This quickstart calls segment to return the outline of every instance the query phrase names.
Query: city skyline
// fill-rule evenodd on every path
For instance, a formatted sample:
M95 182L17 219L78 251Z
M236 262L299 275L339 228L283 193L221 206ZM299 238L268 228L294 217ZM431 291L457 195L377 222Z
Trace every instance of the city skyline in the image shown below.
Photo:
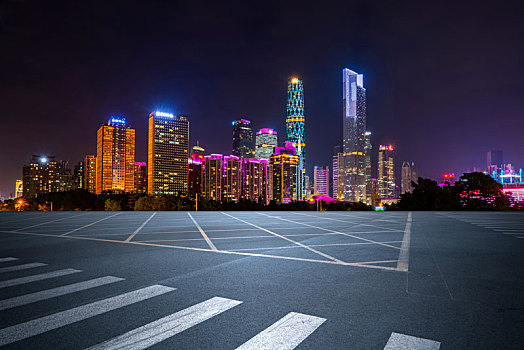
M92 18L96 23L93 35L85 33L86 19L77 16L74 7L57 10L40 5L16 4L5 17L5 25L10 27L5 43L10 54L1 58L5 72L1 92L6 98L2 121L0 191L3 198L14 192L14 182L22 176L20 170L32 154L50 154L74 164L88 154L95 154L93 131L112 115L122 115L136 128L136 160L146 161L147 138L143 116L153 110L189 114L192 124L191 146L198 140L205 149L225 154L230 152L230 121L244 116L253 122L254 129L269 127L284 137L286 131L280 121L285 115L285 83L291 76L299 76L305 83L307 130L307 170L310 177L312 167L330 165L332 147L339 143L341 106L340 70L347 67L364 75L367 92L368 128L373 134L373 146L390 143L395 146L398 162L416 160L421 176L437 179L444 172L460 173L468 168L484 166L486 151L503 148L507 161L520 166L524 163L523 146L518 131L523 129L521 94L522 67L516 64L523 50L519 42L520 24L510 4L471 7L461 3L454 7L456 15L446 24L433 22L450 12L444 4L434 4L430 12L421 6L362 4L349 3L338 6L323 5L314 13L288 6L273 7L236 9L233 3L222 8L211 6L203 10L187 3L169 21L158 23L166 9L157 3L144 11L130 8L121 27L109 20L120 11L109 5ZM298 14L315 25L301 29L300 35L291 34L287 19L292 14ZM252 24L241 22L228 27L218 25L217 12L227 21L245 17ZM492 120L510 120L512 127L493 131ZM197 27L185 19L197 12L207 20ZM52 39L64 26L71 32L59 45ZM427 20L437 27L427 38L422 36ZM228 38L223 50L216 51L214 44ZM497 73L490 79L483 79L484 72L496 69ZM39 36L41 25L51 25L49 32ZM144 46L163 53L151 56ZM418 47L418 51L406 50L406 44ZM396 23L400 15L412 20ZM268 59L271 52L279 52L275 59ZM186 29L182 38L178 35L180 27ZM87 55L86 47L98 47ZM76 21L67 22L69 12ZM309 53L322 52L321 58ZM261 18L273 18L261 24Z

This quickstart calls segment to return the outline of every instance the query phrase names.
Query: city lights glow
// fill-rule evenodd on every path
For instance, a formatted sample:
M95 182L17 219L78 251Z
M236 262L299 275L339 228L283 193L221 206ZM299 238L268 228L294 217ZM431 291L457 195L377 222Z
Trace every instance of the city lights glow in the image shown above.
M41 159L40 157L40 162L43 163L47 163L48 159L46 157L42 157Z
M164 112L156 111L155 114L155 116L159 117L163 117L174 118L174 115L173 114Z
M110 122L113 123L126 124L126 122L125 118L117 117L111 117Z

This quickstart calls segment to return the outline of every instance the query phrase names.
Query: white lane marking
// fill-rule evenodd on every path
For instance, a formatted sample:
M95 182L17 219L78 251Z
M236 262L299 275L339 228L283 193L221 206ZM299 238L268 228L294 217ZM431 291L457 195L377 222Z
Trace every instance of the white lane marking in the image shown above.
M328 217L314 215L301 213L296 213L294 214L301 215L316 218L341 222L344 223L351 223L356 225L352 227L363 226L365 226L372 227L395 232L402 232L402 230L395 229L379 226L367 224L344 220L336 219ZM337 215L341 215L347 217L347 215L335 213L331 214ZM362 219L365 217L357 217ZM314 222L312 223L316 223L318 222Z
M369 242L383 246L400 250L400 248L369 239L368 239L350 234L325 228L312 225L302 222L295 221L278 217L274 217L275 218L281 220L286 221L300 225L301 225L314 228L328 232L329 232L354 238L360 240L364 241ZM262 215L269 217L273 217L270 215L262 213L257 212L257 214ZM401 232L403 232L399 230L395 231Z
M191 219L209 246L213 251L217 251L217 249L216 247L204 231L189 212L188 211L188 215Z
M23 231L24 230L40 226L50 223L64 220L74 218L85 215L87 215L87 213L83 213L85 214L81 214L70 216L69 215L65 217L41 223L26 227L15 230L13 232Z
M175 288L159 285L155 285L144 288L98 301L46 316L5 328L0 330L0 346L6 345L24 339L52 330L77 322L129 305L161 295L174 290Z
M277 247L255 248L232 249L228 250L230 251L247 251L268 250L289 249L302 248L299 246L294 245L292 246L281 246ZM322 247L341 246L364 245L370 245L375 243L363 242L357 242L355 243L341 243L321 244L317 244L307 245L310 247ZM387 241L385 242L380 242L383 243L400 243L403 241ZM397 262L397 260L393 261Z
M403 240L400 251L397 266L397 270L402 271L409 271L409 258L410 240L412 220L412 212L409 212L408 215L404 232Z
M18 260L18 258L11 257L7 257L5 258L0 258L0 263L14 261Z
M524 238L524 236L516 236L516 238Z
M140 232L145 226L156 214L156 212L154 212L150 217L141 224L141 226L136 229L125 241L126 242L130 242L136 234Z
M301 247L335 262L342 263L342 261L308 246L284 236L278 234L269 230L259 226L233 216L224 212L221 213L232 218L245 223L252 226L278 237L283 239L296 245Z
M72 230L60 235L61 236L65 236L69 234L80 230L86 228L103 221L113 217L122 213L123 212L119 212L114 214L96 221L86 225L80 227Z
M101 286L124 280L121 278L110 276L103 277L81 282L37 292L24 295L3 300L0 300L0 310L3 310L12 308L60 296Z
M12 266L1 268L0 269L0 273L15 271L16 271L33 268L45 266L47 266L48 265L44 263L40 263L36 262L37 263L31 263L19 265Z
M406 335L393 332L390 337L384 349L385 350L436 350L440 349L440 342L435 341Z
M186 330L219 314L228 310L242 303L243 302L219 297L215 297L172 314L140 327L114 338L89 348L88 350L117 349L131 349L136 350L145 349Z
M4 281L0 281L0 288L10 287L23 284L52 278L59 277L75 273L81 272L81 270L71 269L62 269L64 270L59 270L47 273L40 274L23 277Z
M307 315L299 313L292 312L287 315L240 346L236 350L253 350L268 349L291 350L295 348L321 325L326 319L314 316Z

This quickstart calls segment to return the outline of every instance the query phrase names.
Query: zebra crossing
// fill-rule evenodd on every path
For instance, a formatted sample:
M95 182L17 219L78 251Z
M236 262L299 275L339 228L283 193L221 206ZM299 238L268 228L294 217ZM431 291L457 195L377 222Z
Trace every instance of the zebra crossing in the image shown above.
M480 214L461 214L463 213L453 215L454 218L460 221L465 222L480 227L491 230L520 239L524 239L524 223L519 216L507 215L487 216Z
M0 348L41 334L84 321L96 316L106 314L140 302L148 301L160 296L175 292L176 288L159 284L154 284L77 306L23 322L0 329ZM89 350L108 349L144 349L148 348L243 304L243 301L216 296L203 301L111 338L88 348ZM326 322L325 318L294 312L289 313L243 343L237 349L243 350L266 349L294 349ZM63 296L103 286L117 284L125 279L113 276L104 276L21 295L14 296L0 300L0 315L20 306L29 305L51 299L56 301ZM440 348L440 342L396 333L392 333L383 349L406 349L435 350ZM0 292L5 288L51 279L56 279L83 271L70 268L0 281ZM50 265L35 262L3 267L0 267L0 272L18 273L22 271ZM18 263L18 259L13 257L0 258L0 263L14 262Z

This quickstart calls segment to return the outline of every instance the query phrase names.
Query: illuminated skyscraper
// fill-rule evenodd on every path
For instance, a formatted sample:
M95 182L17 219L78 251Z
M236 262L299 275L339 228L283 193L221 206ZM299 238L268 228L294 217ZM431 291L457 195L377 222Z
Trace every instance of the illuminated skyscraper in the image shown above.
M201 195L202 191L203 171L204 155L198 154L193 153L188 160L188 196L195 198Z
M394 162L393 153L392 155L393 149L392 145L380 145L379 149L378 164L378 194L380 198L393 198L395 194Z
M338 175L341 174L343 170L341 166L343 163L343 150L342 145L338 145L334 147L332 159L332 198L339 200L343 200L342 191L339 192L339 188L342 189L343 186L340 185L342 178L343 177Z
M366 201L366 159L365 155L366 147L366 91L363 85L363 75L350 70L346 68L343 72L343 142L344 164L338 164L340 170L342 168L343 184L342 192L344 200L353 202Z
M157 111L151 113L149 117L148 156L148 194L186 194L188 186L188 161L189 139L189 124L188 117L184 115L175 115L168 113Z
M417 170L414 162L408 162L404 161L402 166L401 189L401 193L403 193L412 192L413 190L412 182L418 183Z
M222 199L227 202L236 202L240 199L242 187L241 168L241 161L239 157L232 155L228 156L224 156L222 166Z
M85 180L85 163L84 161L80 161L74 166L73 170L72 179L72 189L76 190L77 189L83 189L85 186L84 182Z
M304 110L304 92L302 80L295 77L288 79L286 118L286 136L285 141L293 143L297 151L297 156L299 157L297 185L298 198L301 200L305 198L305 184L304 177L306 169L305 165L306 157L305 119Z
M146 162L135 162L134 172L135 176L135 187L134 192L139 193L147 193L147 166Z
M329 196L329 167L322 167L314 166L314 190L313 195L320 195Z
M222 167L223 155L219 154L212 154L204 157L203 184L202 194L205 199L210 200L217 201L221 201L222 197Z
M72 178L71 171L66 161L57 161L54 156L45 156L33 155L31 161L28 165L24 165L23 170L23 197L34 197L42 193L61 192L70 190Z
M233 131L232 154L240 158L254 158L253 149L253 135L250 121L245 119L241 119L233 122Z
M297 181L304 176L299 175L299 157L293 143L291 142L285 142L285 147L275 147L275 154L270 157L270 164L272 165L273 177L273 199L278 203L288 203L292 201L296 201L302 199L302 195L298 191Z
M96 192L96 157L93 155L86 155L84 163L84 189L88 190L89 192L94 193Z
M272 192L272 174L268 169L269 165L268 160L242 159L242 197L244 200L253 201L258 203L267 204L271 200L270 195Z
M269 161L270 156L273 155L275 147L278 145L277 132L272 129L266 128L262 128L256 133L255 142L255 158L258 160L264 159Z
M368 205L372 205L373 201L372 181L371 183L372 176L371 157L372 151L371 136L371 132L367 131L365 134L365 173L366 195L366 202Z
M99 194L104 191L118 191L133 192L135 188L134 184L135 140L135 129L126 126L126 122L125 118L117 117L111 117L106 125L101 126L97 133L96 193Z

